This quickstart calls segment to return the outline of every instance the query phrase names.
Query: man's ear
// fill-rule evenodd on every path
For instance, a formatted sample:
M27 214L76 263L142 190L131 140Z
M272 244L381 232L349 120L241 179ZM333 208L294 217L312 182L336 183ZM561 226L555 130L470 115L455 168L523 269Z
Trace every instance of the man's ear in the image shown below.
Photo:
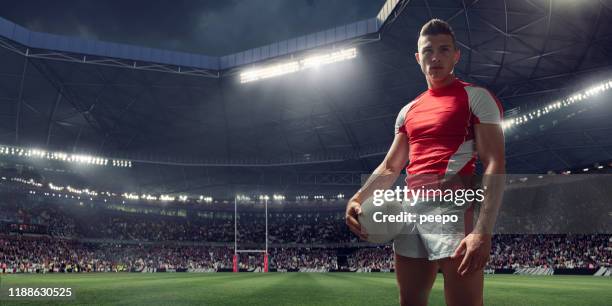
M455 55L455 64L457 64L459 62L460 58L461 52L459 48L457 48Z
M418 64L420 65L420 57L418 52L415 53L415 58Z

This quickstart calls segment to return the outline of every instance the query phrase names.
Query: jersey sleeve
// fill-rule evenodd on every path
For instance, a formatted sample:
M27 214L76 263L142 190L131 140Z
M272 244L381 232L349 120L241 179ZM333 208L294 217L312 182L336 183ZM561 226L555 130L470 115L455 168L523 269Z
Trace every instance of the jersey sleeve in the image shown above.
M406 127L405 129L405 124L406 114L410 104L405 106L400 110L400 111L396 119L395 124L395 134L402 133L407 134Z
M501 124L503 113L502 106L498 99L485 88L472 86L465 87L466 91L467 91L470 109L474 117L474 123L478 123Z

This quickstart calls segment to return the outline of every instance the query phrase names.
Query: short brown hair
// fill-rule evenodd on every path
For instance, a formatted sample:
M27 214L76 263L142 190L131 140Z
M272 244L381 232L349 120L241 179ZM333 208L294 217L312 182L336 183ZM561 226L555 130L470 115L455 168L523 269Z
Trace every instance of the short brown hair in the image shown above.
M457 47L456 40L454 32L451 26L445 21L435 18L437 19L432 19L423 25L421 29L419 37L422 36L426 36L443 34L450 35L452 39L455 50Z

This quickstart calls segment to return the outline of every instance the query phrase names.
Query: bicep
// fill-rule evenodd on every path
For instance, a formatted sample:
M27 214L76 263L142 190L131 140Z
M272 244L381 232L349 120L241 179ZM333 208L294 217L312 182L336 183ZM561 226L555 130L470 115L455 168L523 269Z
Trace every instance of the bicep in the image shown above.
M484 163L494 162L504 164L505 162L505 148L503 131L501 125L495 124L482 123L474 125L474 129L476 144L476 149L481 160Z

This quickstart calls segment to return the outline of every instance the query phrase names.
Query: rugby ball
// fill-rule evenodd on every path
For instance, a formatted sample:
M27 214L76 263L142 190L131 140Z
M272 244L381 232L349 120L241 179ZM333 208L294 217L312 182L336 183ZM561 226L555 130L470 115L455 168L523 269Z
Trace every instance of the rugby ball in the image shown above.
M374 205L374 200L372 196L361 204L361 208L362 214L358 216L358 220L363 229L368 234L367 241L374 243L385 243L390 241L399 235L406 226L405 221L400 216L404 214L404 210L402 206L402 202L397 200L389 201L384 201L382 204Z

